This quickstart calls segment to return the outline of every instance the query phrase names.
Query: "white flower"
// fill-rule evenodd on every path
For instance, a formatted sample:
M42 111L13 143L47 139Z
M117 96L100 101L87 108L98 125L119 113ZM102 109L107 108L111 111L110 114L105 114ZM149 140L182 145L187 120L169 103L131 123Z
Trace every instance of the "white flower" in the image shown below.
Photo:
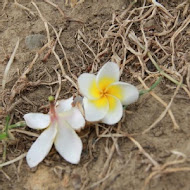
M62 100L58 102L58 106L55 108L54 102L50 102L50 114L34 113L29 113L24 115L24 118L28 126L33 129L45 129L31 147L26 156L27 162L30 167L35 167L46 157L50 150L54 142L54 144L56 149L63 158L67 161L73 164L77 164L80 160L82 149L82 144L81 140L75 131L85 126L85 121L80 111L76 107L72 107L73 97L66 100Z
M112 62L108 62L100 69L97 75L85 73L79 76L78 81L79 89L80 93L84 96L83 101L85 116L86 120L91 122L100 121L107 124L114 124L118 122L121 118L123 114L123 109L122 105L128 105L136 101L139 97L139 93L136 87L130 84L122 82L118 82L120 77L119 68L117 64Z

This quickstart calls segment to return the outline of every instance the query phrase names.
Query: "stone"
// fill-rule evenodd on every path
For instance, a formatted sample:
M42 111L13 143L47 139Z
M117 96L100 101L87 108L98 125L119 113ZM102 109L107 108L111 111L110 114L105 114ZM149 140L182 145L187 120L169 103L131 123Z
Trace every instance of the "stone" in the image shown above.
M40 48L45 44L46 40L46 36L41 34L33 34L35 35L30 35L25 38L25 43L27 48L31 50L38 49Z

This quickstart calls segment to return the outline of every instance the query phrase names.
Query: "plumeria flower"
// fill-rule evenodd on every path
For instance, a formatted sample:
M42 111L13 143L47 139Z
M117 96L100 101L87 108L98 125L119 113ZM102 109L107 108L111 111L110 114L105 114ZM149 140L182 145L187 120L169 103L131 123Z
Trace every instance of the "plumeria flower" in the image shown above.
M115 63L111 62L107 62L99 71L97 75L85 73L79 76L78 81L79 89L80 93L84 96L83 101L85 116L86 120L91 122L100 121L103 123L112 125L118 122L121 118L123 114L123 109L122 105L128 105L136 101L139 97L139 93L136 87L130 84L123 82L119 82L120 74L119 70L119 66Z
M75 131L80 129L85 126L85 121L80 111L76 107L72 107L73 97L66 100L62 100L58 102L58 106L56 107L53 100L52 101L52 96L50 103L50 110L49 114L37 113L29 113L24 115L24 118L28 126L33 129L46 129L42 133L37 139L31 147L28 152L26 158L28 164L31 168L36 166L46 157L50 150L54 142L54 144L56 149L63 158L67 161L73 164L77 164L80 160L82 149L82 144L81 140Z

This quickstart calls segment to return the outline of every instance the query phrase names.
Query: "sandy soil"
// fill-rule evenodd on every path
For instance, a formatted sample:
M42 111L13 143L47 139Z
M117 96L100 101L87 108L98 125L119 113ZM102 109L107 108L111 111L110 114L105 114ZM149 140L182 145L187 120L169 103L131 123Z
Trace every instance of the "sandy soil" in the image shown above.
M179 130L174 130L174 124L168 112L155 127L146 133L142 133L159 118L166 108L149 93L140 97L137 103L127 107L124 117L118 125L113 126L99 125L101 126L90 125L80 133L84 146L80 164L75 166L64 161L53 148L46 159L35 169L30 169L24 159L4 167L0 171L0 190L12 189L19 190L23 189L32 190L92 189L119 190L141 190L146 183L145 189L158 190L190 190L190 159L190 99L187 93L181 88L172 102L171 109L176 122L179 126ZM20 43L14 61L10 69L5 89L1 91L1 125L5 124L5 115L11 115L11 124L23 120L24 113L33 112L47 112L48 105L47 96L57 94L59 99L66 98L78 92L63 75L57 60L53 53L49 54L51 48L47 48L39 53L40 48L48 42L45 26L34 5L29 0L19 0L20 5L27 7L31 12L24 10L12 0L5 3L6 1L0 2L0 84L2 83L3 73L19 37ZM61 29L60 41L65 51L65 56L59 44L55 46L55 51L60 58L67 74L74 82L81 73L91 71L96 74L98 68L111 59L122 65L122 60L131 58L132 61L124 65L121 80L136 85L140 91L143 87L138 79L138 75L143 79L151 75L152 77L145 82L149 87L154 83L158 74L151 62L145 63L150 73L146 72L144 76L141 71L141 66L136 56L133 60L133 53L127 50L124 55L120 50L124 47L121 40L116 44L112 38L101 47L100 31L104 34L111 25L111 21L126 10L131 2L124 0L87 0L83 3L77 5L73 8L65 5L64 1L58 0L51 1L59 6L65 15L61 14L57 8L44 1L35 1L45 20L52 25L58 33ZM172 47L167 47L173 35L188 17L189 13L189 1L172 1L160 1L175 18L179 15L178 23L171 33L162 37L156 36L161 43L167 42L163 51L156 52L156 56L161 60L165 50L169 56L163 61L162 68L170 69L172 57ZM177 55L175 59L176 71L182 75L184 84L189 91L190 61L188 57L190 50L190 29L188 23L185 28L175 41ZM6 161L12 160L27 151L36 137L21 132L26 131L38 133L26 127L22 127L17 131L12 131L15 139L0 143L0 162L3 162L3 146L7 145ZM167 26L159 9L153 19L145 20L146 35L153 40L154 32L162 32L161 23L164 29L172 28L173 20ZM177 86L164 77L161 82L154 90L155 94L168 104L173 96ZM19 78L34 59L35 55L39 55L27 77L16 83ZM34 34L42 35L32 47L31 42L27 42L27 38ZM55 44L56 36L51 26L49 24L51 47ZM140 30L139 25L135 23L133 29L140 39ZM130 10L143 6L143 2L138 1ZM110 49L112 42L117 45L116 54ZM62 77L61 90L58 94L59 85L58 76ZM150 44L149 49L155 53L155 44ZM122 132L119 137L112 136L118 131ZM131 47L137 50L137 46L131 43ZM109 137L98 137L103 133ZM99 129L99 135L95 129ZM125 29L125 25L121 26Z

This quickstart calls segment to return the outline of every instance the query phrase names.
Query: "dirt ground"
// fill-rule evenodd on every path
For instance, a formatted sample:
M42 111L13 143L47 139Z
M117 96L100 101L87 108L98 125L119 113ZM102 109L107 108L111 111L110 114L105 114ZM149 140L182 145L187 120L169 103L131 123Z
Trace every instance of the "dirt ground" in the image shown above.
M64 189L73 190L85 189L106 190L190 190L190 55L190 14L189 1L181 0L159 1L159 5L151 1L138 1L114 0L89 0L76 4L66 4L63 0L39 1L20 0L14 1L0 0L0 84L2 84L3 77L6 66L19 38L19 45L7 76L5 88L0 91L1 95L0 108L1 126L5 126L5 116L10 115L12 124L23 120L23 115L30 112L39 112L48 113L48 96L53 95L58 99L65 98L78 93L76 84L77 78L82 72L89 72L96 73L103 64L110 60L114 61L121 67L121 80L136 85L139 90L145 89L144 83L149 87L161 77L161 81L154 90L141 96L137 102L127 107L121 122L113 126L108 126L101 124L92 124L86 127L80 134L83 144L83 150L80 163L76 165L72 165L63 160L53 148L43 162L36 168L30 169L27 164L25 158L21 159L0 169L0 190L12 189L19 190L23 189L32 190L60 190ZM12 138L0 142L0 164L12 160L26 153L40 132L25 127L11 129ZM156 68L152 59L156 60L160 68ZM34 41L30 41L32 34L36 37ZM179 86L181 80L183 85ZM4 151L6 147L6 156Z

